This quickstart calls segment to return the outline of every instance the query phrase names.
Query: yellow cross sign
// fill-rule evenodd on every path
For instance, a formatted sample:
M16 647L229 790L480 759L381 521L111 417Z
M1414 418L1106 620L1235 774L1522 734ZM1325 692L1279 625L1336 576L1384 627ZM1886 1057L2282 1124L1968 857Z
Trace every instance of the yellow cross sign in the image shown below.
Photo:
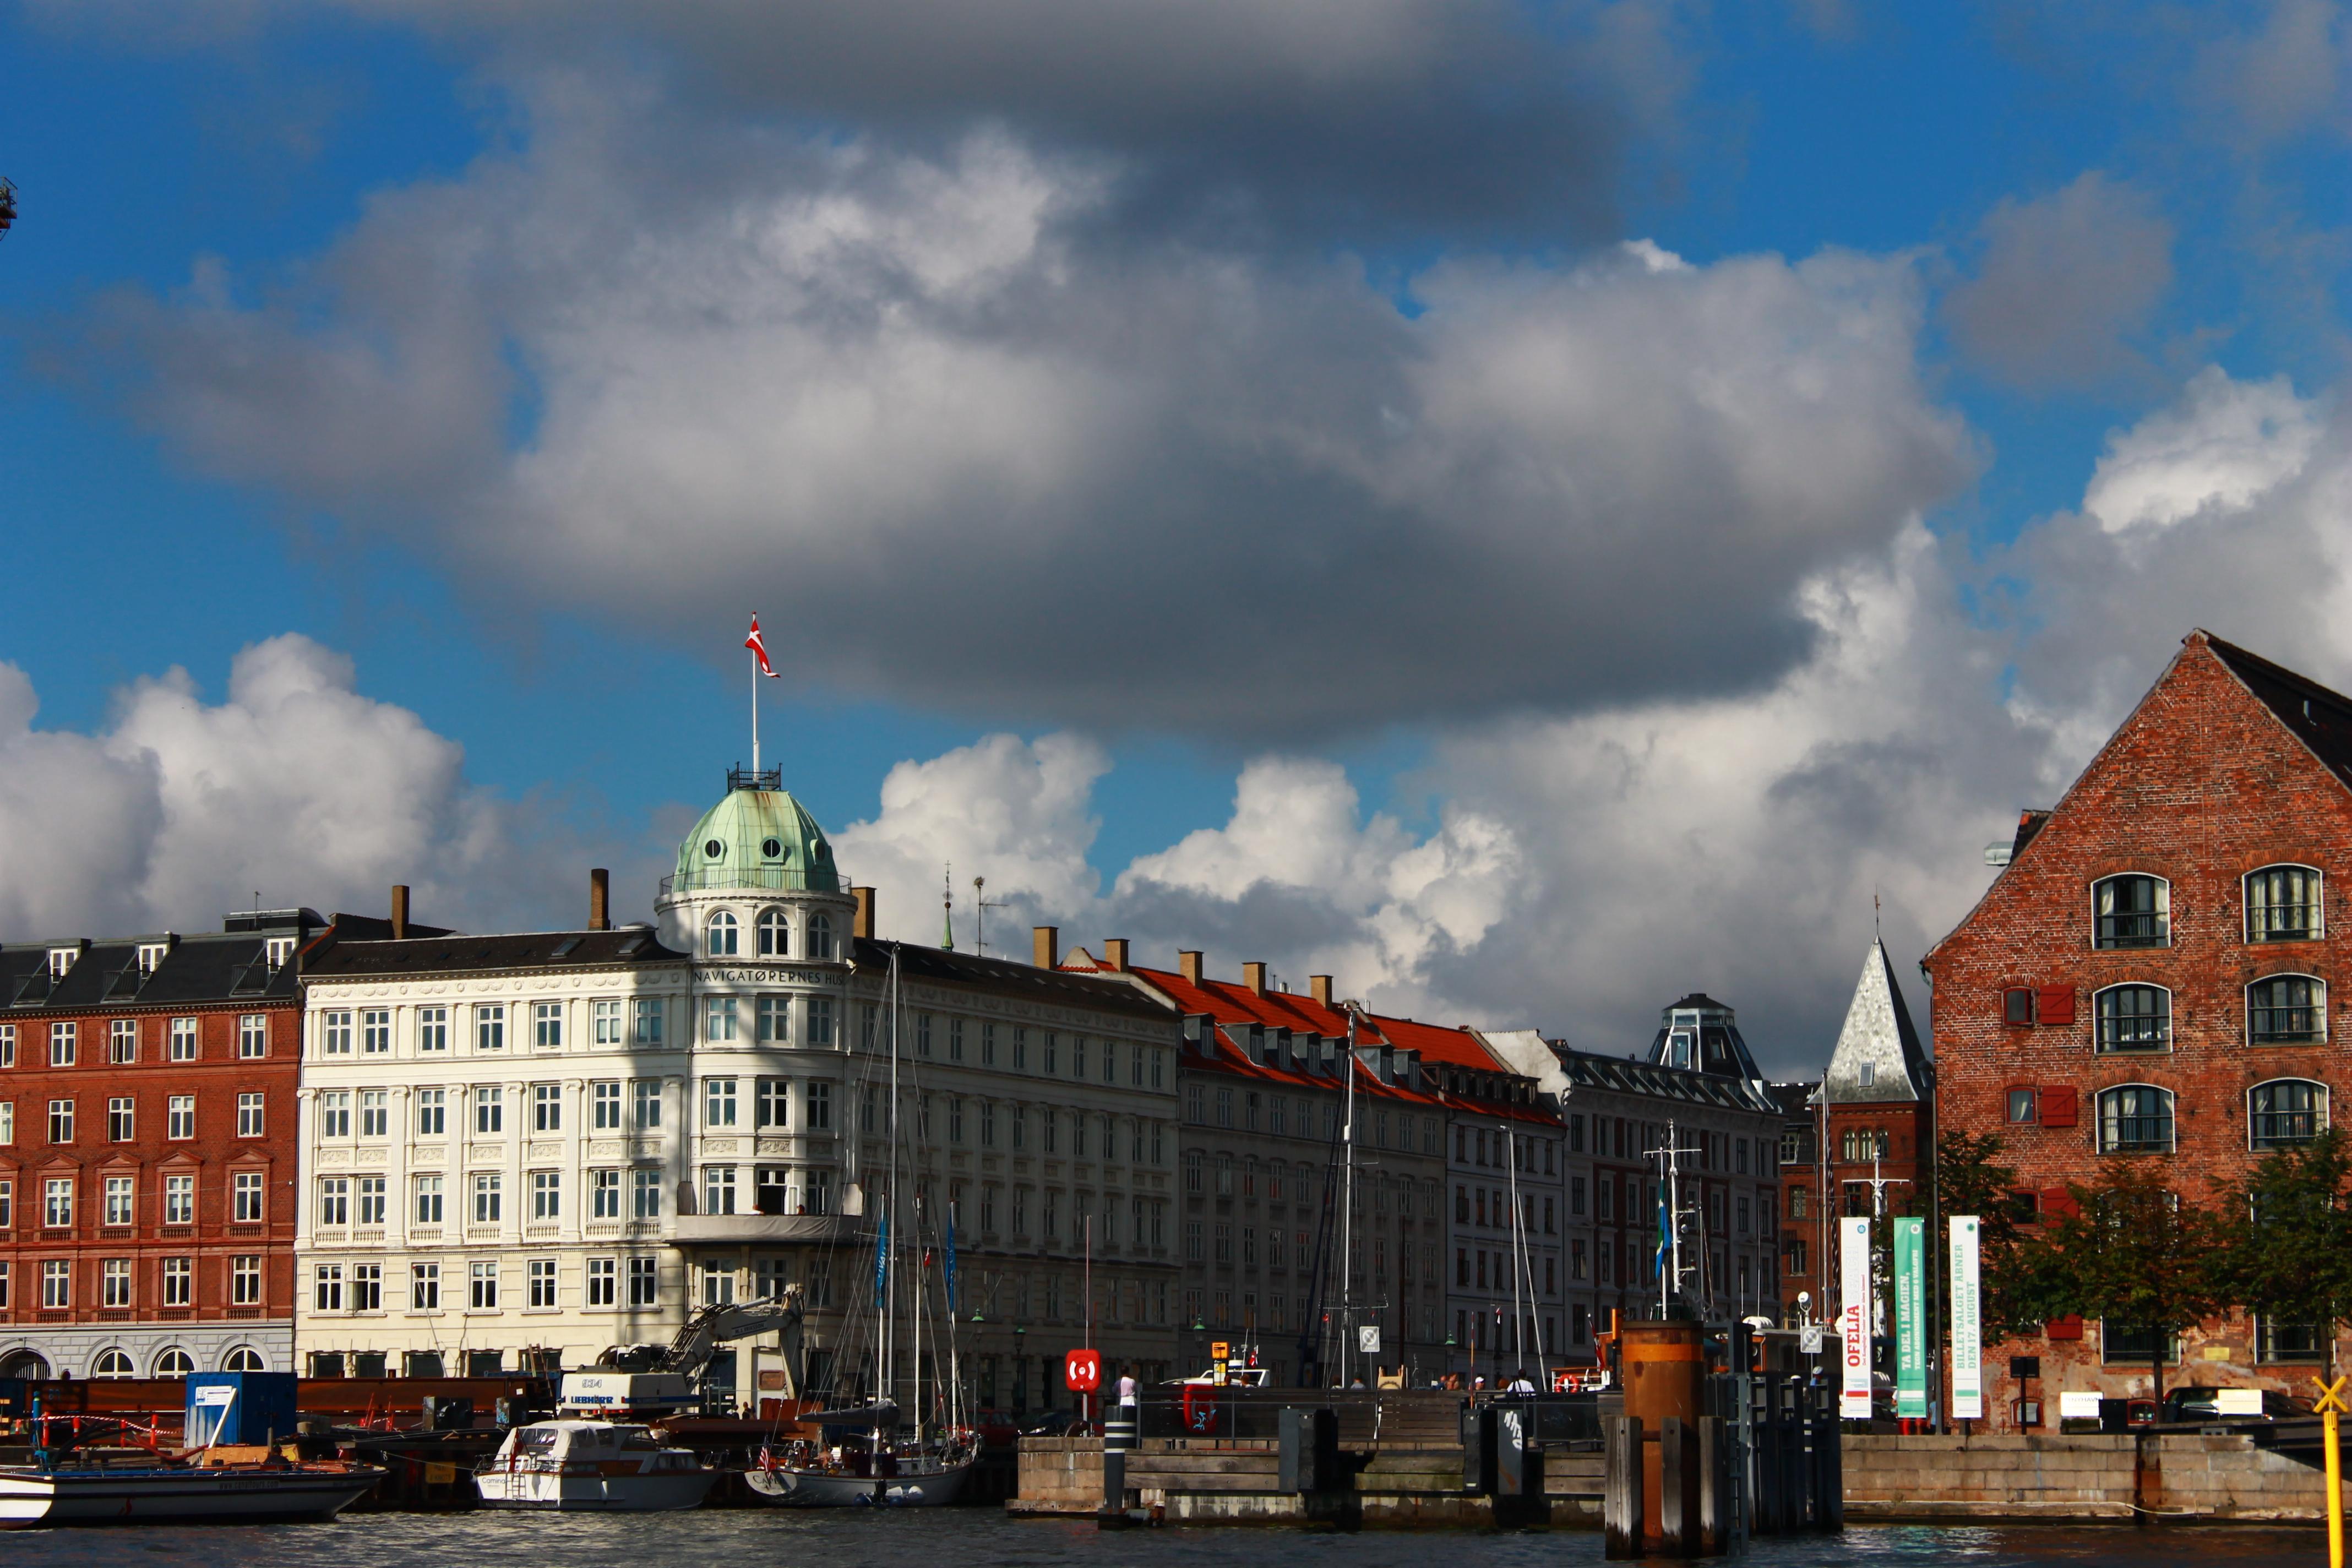
M2352 1413L2352 1406L2345 1403L2344 1393L2347 1382L2352 1382L2352 1373L2338 1376L2331 1384L2315 1376L2312 1381L2322 1392L2315 1407L2319 1414L2342 1414Z
M2322 1390L2316 1408L2323 1416L2323 1427L2330 1568L2345 1568L2339 1427L2341 1415L2348 1410L2342 1394L2348 1381L2352 1381L2350 1373L2327 1383L2315 1376L2313 1383Z

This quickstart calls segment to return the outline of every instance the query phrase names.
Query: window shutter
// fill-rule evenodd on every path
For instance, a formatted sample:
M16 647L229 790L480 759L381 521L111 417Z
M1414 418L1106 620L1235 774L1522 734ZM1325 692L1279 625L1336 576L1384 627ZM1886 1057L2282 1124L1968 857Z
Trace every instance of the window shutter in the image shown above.
M2036 994L2037 1020L2043 1025L2070 1025L2074 1021L2075 999L2074 988L2070 985L2041 987Z
M2053 1217L2079 1215L2079 1205L2066 1187L2046 1189L2042 1194L2040 1206L2042 1215Z
M2078 1315L2051 1320L2046 1326L2046 1337L2052 1341L2081 1341L2084 1337L2084 1320Z
M2073 1085L2042 1086L2039 1092L2040 1122L2046 1128L2074 1127L2077 1123L2077 1090Z

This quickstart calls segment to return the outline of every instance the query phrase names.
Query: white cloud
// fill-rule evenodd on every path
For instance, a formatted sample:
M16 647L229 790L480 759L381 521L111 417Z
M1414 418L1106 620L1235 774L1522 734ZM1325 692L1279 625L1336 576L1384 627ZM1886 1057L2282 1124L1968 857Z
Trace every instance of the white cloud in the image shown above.
M2189 381L2179 405L2149 415L2130 429L2112 433L2086 491L2083 510L2109 532L2175 524L2208 508L2241 509L2299 474L2316 450L2323 427L2318 409L2297 395L2284 375L2256 383L2234 381L2217 367L2207 367Z

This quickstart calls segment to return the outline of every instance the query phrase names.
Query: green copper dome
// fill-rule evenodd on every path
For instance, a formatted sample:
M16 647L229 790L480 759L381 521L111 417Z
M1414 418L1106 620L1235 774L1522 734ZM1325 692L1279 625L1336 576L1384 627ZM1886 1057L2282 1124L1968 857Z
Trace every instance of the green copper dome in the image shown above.
M704 889L749 888L839 892L840 885L828 840L819 825L788 792L737 787L706 813L679 846L673 888L679 891Z

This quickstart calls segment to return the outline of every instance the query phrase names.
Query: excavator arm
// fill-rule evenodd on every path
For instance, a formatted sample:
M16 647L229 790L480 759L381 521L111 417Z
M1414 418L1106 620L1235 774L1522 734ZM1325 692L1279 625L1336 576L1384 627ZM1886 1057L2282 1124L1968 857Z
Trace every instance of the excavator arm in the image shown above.
M804 1294L801 1284L789 1284L780 1297L753 1301L705 1307L695 1312L674 1338L657 1370L677 1373L693 1381L698 1378L721 1345L780 1330L794 1337L803 1319Z

